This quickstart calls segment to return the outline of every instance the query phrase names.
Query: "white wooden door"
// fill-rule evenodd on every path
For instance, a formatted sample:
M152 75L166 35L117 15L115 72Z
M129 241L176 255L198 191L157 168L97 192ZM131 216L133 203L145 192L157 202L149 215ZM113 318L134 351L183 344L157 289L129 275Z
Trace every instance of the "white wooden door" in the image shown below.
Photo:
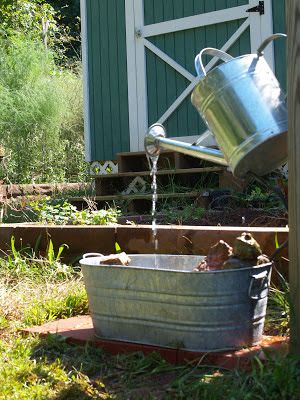
M184 78L187 83L185 87L172 103L167 106L158 116L157 121L164 124L171 116L186 98L190 95L198 80L196 73L188 70L179 62L170 56L150 40L157 35L165 35L176 32L185 31L201 27L217 25L225 22L238 20L242 22L238 28L223 44L220 49L227 52L246 30L250 29L250 40L251 52L254 53L262 41L273 33L272 12L272 0L261 2L254 0L249 0L242 5L175 19L163 21L157 23L145 24L145 0L125 0L126 12L127 58L130 140L130 151L144 150L144 136L149 126L148 117L148 110L147 87L149 88L149 82L147 82L146 51L150 51ZM269 45L265 52L265 57L272 69L274 69L273 46ZM252 7L256 7L260 3L264 5L264 13L249 11ZM218 59L212 58L205 67L207 71L217 64ZM179 136L186 136L188 132L180 132Z

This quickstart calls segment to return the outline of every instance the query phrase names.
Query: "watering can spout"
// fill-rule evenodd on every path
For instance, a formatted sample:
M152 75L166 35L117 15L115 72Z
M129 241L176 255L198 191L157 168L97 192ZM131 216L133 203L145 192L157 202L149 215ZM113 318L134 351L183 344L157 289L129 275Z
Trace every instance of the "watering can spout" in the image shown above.
M155 123L149 128L144 141L146 153L151 157L157 157L159 154L161 149L164 149L181 153L188 155L218 164L224 166L228 166L228 164L220 150L209 148L202 146L191 145L191 144L171 139L166 138L166 132L164 126L158 123Z

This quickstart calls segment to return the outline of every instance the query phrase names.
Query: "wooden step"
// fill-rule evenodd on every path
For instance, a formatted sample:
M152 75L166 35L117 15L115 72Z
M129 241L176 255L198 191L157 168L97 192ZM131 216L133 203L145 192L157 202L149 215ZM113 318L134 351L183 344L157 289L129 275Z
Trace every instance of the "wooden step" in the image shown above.
M119 194L115 195L93 196L89 197L90 200L98 202L103 202L119 200L152 200L152 193L140 193L138 194L131 194L125 195ZM179 198L196 198L202 195L200 194L202 193L195 191L191 192L177 193L162 193L157 195L158 199ZM79 202L84 202L86 198L84 197L71 197L67 200L72 203Z
M216 167L206 167L192 168L170 169L158 170L156 175L168 175L189 174L203 173L216 172L221 172L227 169L226 167L218 166ZM127 177L146 176L150 176L150 170L146 170L148 171L124 172L114 173L102 175L91 175L92 178L99 179L103 179L118 178Z
M126 204L126 208L127 212L132 213L137 213L142 214L147 213L151 213L152 203L152 194L147 193L143 194L116 195L112 196L100 196L90 197L89 199L97 203L99 207L111 202L115 207L120 201L122 205ZM198 207L207 208L209 203L209 192L202 193L195 191L191 192L177 193L164 193L158 194L158 201L165 201L168 199L187 199L188 203L192 203L196 202ZM87 200L83 197L74 197L67 200L79 208L85 208L87 205Z
M165 150L161 150L161 152L158 161L158 169L168 169L197 168L207 166L211 166L216 165L197 158L176 152ZM149 169L149 162L145 152L123 152L117 154L118 169L119 173L132 172L145 171Z
M191 169L163 170L157 172L157 182L162 192L180 192L187 191L191 192L204 187L219 187L219 175L223 173L222 167L209 167L209 169ZM149 171L142 171L143 174L134 172L114 174L109 180L109 176L105 175L105 178L99 177L95 177L95 191L97 196L112 195L119 193L127 194L134 193L143 193L147 191L150 192L152 180Z

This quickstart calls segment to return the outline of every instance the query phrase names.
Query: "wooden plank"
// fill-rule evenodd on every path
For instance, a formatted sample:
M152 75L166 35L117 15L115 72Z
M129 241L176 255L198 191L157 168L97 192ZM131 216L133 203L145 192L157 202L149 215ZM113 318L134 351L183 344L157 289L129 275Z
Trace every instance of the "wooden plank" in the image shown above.
M86 0L86 3L81 2L86 5L83 15L86 19L86 30L82 30L86 37L84 52L85 69L88 68L88 73L85 79L85 85L86 90L85 99L88 97L86 104L88 115L85 119L85 129L87 133L87 157L88 161L99 160L111 160L116 152L129 149L129 132L128 109L127 82L126 46L125 23L125 0L106 0L100 1Z
M152 52L149 49L145 48L146 53L147 85L147 95L148 117L148 124L149 126L156 122L158 114L157 109L157 100L156 102L157 94L157 89L158 85L157 81L156 64L156 55ZM149 1L149 0L145 2L145 13L144 17L151 21L155 21L155 17L153 0ZM150 40L155 46L156 42L156 38Z
M292 307L291 314L291 341L290 350L292 354L300 356L300 207L300 159L299 155L300 151L300 97L299 93L300 81L300 32L299 28L300 18L300 2L297 0L290 0L286 8L287 16L288 54L288 102L289 106L288 110L289 154L288 160L289 170L289 227L290 231L289 238L289 267L290 295Z
M220 172L226 170L226 167L204 167L202 168L195 168L177 169L159 170L157 171L157 175L169 175L188 174L205 173L216 172ZM93 178L107 179L112 178L132 177L141 176L150 176L150 171L139 171L137 172L123 172L104 175L89 175Z
M89 121L90 149L90 156L86 158L91 161L95 159L97 155L95 154L96 148L96 130L97 132L96 124L101 122L101 113L98 117L97 122L96 120L97 110L96 112L95 95L96 90L101 90L101 82L98 78L97 70L97 66L99 51L96 38L97 36L97 28L95 20L92 16L97 14L98 5L94 3L90 0L85 4L87 5L86 14L87 36L87 55L88 73L87 71L88 84L90 89L88 94L89 98L88 107L89 117Z
M127 74L128 88L127 94L128 104L129 132L130 149L138 149L138 133L139 132L138 125L138 108L136 72L136 57L135 36L135 32L134 28L135 24L134 7L134 0L125 0L126 33L126 44L127 64L128 76Z
M88 0L80 0L81 26L82 48L82 62L83 78L84 100L84 129L85 151L85 156L87 161L92 161L92 144L90 112L90 95L89 74L88 51L88 23L87 16L89 4Z
M121 151L126 151L130 149L129 124L129 110L128 87L129 84L128 79L128 67L126 61L127 57L126 48L126 43L125 34L126 30L125 7L125 1L117 1L115 8L117 13L116 20L117 18L117 46L118 56L117 60L118 64L118 72L116 78L118 80L119 106L120 110L119 111L120 115L119 126L120 147Z
M195 52L194 57L204 48L206 47L205 27L199 27L194 30L195 40ZM195 119L197 120L197 130L195 131L199 134L203 133L207 128L206 124L205 123L198 112L194 109L196 115ZM195 14L203 14L204 12L204 1L200 1L202 2L194 2L194 8Z
M285 91L287 85L286 78L287 80L286 73L286 48L287 46L285 40L274 40L275 62L275 70L278 81L279 80L281 86ZM279 32L284 33L286 32L285 13L285 0L273 0L273 24L275 33Z
M110 28L108 10L108 0L104 0L100 2L96 2L99 4L99 20L98 22L100 30L100 53L101 75L102 89L101 91L95 99L96 104L100 104L103 115L103 123L101 133L98 130L96 133L97 135L101 134L102 138L102 145L97 143L97 148L101 151L102 149L102 157L99 159L110 159L113 157L112 152L113 145L112 138L112 119L113 117L111 111L111 104L110 99L113 94L110 91L110 75L111 67L109 63L109 47L117 44L110 43Z
M194 80L195 76L193 75L170 57L160 49L160 48L154 45L146 39L143 39L145 47L146 47L153 53L183 76L190 81ZM163 42L164 44L164 39L163 37L159 37L155 39L157 44L159 47L159 43L163 40L162 44ZM153 84L153 82L150 83ZM159 75L159 70L158 73Z
M107 4L107 14L109 18L109 32L108 59L111 65L109 66L111 67L109 83L110 96L107 100L110 98L111 126L112 135L106 135L111 136L112 148L117 148L121 142L120 133L120 115L119 113L120 109L119 105L120 101L120 96L112 94L119 94L119 89L117 76L116 71L120 71L121 67L123 70L123 65L118 65L118 50L117 46L118 40L117 31L117 27L119 23L117 19L116 11L118 7L116 1L109 0ZM116 69L112 69L114 65Z
M143 137L148 128L148 112L147 89L146 56L145 48L141 37L136 37L135 44L136 42L136 69L137 91L137 107L138 129L138 148L131 146L130 150L139 150L143 149ZM144 9L143 2L139 0L134 0L135 24L135 29L140 29L142 34L144 26Z
M90 199L94 201L102 201L125 200L152 200L152 194L134 194L124 195L121 194L117 195L95 196L89 196L89 200ZM200 192L187 192L185 193L170 193L158 194L158 199L173 198L189 198L202 196ZM84 201L85 197L70 197L67 201L73 202L77 202Z
M166 68L166 81L167 109L175 101L177 97L176 78L177 74L176 71L170 68ZM175 53L176 41L174 32L169 34L165 35L165 49L171 58L175 59ZM165 123L165 127L168 133L168 135L175 136L174 132L178 132L177 115L173 114ZM168 0L164 0L164 11L166 20L174 19L174 10L173 3Z
M146 157L146 152L144 151L134 151L130 152L121 152L116 154L118 158L127 157L133 157L143 155ZM160 154L170 154L174 153L174 152L167 150L162 149Z
M184 32L185 64L185 68L195 77L197 75L195 70L194 63L194 59L197 52L196 48L195 37L195 29L189 29ZM195 108L192 104L190 98L186 99L187 103L186 112L187 110L187 128L186 128L189 133L189 135L194 134L200 133L198 129L198 119L199 121L198 113ZM194 15L194 0L184 0L184 16Z
M161 23L150 25L145 26L143 36L146 37L174 32L178 32L203 26L214 25L226 21L248 17L246 10L247 6L235 7L231 9L222 10L215 12L215 0L206 0L207 4L207 9L205 14L193 16L182 18L182 13L172 21L161 22Z

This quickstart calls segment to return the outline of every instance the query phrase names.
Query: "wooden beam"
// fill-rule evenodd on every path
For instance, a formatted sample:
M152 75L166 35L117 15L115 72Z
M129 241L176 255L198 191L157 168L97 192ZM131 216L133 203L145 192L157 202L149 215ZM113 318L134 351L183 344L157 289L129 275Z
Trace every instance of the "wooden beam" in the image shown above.
M287 61L288 69L288 101L289 109L288 114L289 124L289 156L288 160L289 170L289 226L290 230L289 239L289 257L290 261L289 268L289 276L292 308L291 315L291 343L290 350L293 355L300 355L300 156L299 158L300 150L300 4L299 0L288 0L286 3L287 23L288 45L288 57Z
M211 12L177 19L153 24L145 25L142 32L143 37L147 37L164 34L177 32L189 29L198 28L204 26L212 25L220 23L228 22L249 17L249 13L246 12L247 8L249 8L249 5L243 5Z
M142 193L132 194L124 195L126 194L95 196L88 198L94 201L102 201L125 200L152 200L152 194ZM206 191L204 189L201 193L193 191L194 192L174 193L161 193L157 195L158 199L177 198L186 198L201 197L202 193ZM70 202L78 202L85 201L85 197L71 197L67 199Z
M226 167L220 166L216 167L208 167L190 168L178 169L158 170L156 174L157 176L164 175L173 175L188 174L192 174L209 173L226 171ZM111 173L100 175L94 174L89 176L93 178L103 179L118 178L127 177L146 176L150 176L152 171L147 171L127 172Z

